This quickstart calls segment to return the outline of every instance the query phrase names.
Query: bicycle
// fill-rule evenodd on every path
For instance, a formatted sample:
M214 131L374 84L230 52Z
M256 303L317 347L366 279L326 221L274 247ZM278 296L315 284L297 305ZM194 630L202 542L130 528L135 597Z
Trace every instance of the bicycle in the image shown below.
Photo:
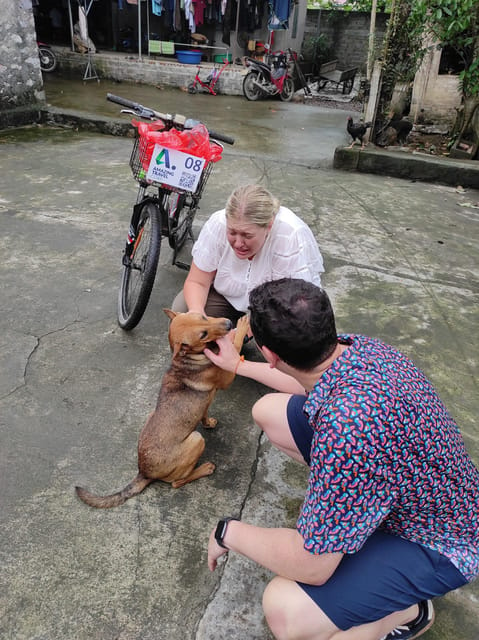
M231 63L226 56L223 66L219 69L215 66L207 77L206 80L202 81L199 75L200 69L199 65L197 69L194 80L187 85L188 93L194 94L200 91L200 88L205 90L212 95L216 95L220 92L218 88L215 89L216 85L220 86L219 79L224 70Z
M201 125L204 129L208 144L216 160L206 159L158 144L152 148L145 135L137 134L130 157L130 166L134 178L139 184L137 198L133 211L122 260L122 270L117 312L119 325L125 330L132 330L141 320L149 301L156 275L160 253L162 237L166 237L173 252L172 264L188 271L189 265L178 260L178 254L188 238L194 240L192 225L207 181L211 173L214 161L220 159L223 148L222 142L233 145L234 138L207 129L197 120L188 119L181 115L164 114L135 102L107 93L108 100L126 107L122 112L131 113L141 118L160 123L163 127L160 132L187 132Z

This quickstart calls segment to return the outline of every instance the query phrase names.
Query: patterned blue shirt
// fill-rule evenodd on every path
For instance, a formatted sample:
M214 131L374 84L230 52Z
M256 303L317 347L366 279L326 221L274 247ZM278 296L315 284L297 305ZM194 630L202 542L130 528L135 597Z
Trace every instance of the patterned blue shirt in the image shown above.
M304 408L314 432L312 444L309 485L297 526L307 550L317 554L328 552L354 553L358 550L377 527L432 549L448 557L469 582L479 573L479 472L468 455L458 428L429 381L403 354L378 340L358 335L344 335L339 338L350 345L321 377L309 395Z

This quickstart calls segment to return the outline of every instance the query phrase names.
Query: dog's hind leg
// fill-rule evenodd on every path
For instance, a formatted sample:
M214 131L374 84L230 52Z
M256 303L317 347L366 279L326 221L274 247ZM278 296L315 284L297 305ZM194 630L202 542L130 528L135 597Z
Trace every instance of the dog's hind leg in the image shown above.
M170 481L173 488L178 488L188 483L205 476L210 475L214 472L215 466L212 462L203 463L197 468L196 463L203 452L205 447L205 443L203 438L199 432L193 431L184 442L179 452L181 459L169 478L163 478L167 481Z
M181 487L188 483L203 477L210 475L214 472L215 468L214 464L210 462L206 462L195 468L192 473L188 476L172 482L172 487L177 488Z

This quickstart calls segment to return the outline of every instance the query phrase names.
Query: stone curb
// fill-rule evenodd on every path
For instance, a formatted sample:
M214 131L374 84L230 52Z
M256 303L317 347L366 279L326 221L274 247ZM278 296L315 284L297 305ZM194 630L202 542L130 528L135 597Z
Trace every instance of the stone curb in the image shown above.
M425 154L385 150L374 148L368 149L339 147L335 149L333 167L336 169L389 176L406 179L440 183L452 186L459 186L479 189L479 162L472 160L462 160L447 158L432 157Z

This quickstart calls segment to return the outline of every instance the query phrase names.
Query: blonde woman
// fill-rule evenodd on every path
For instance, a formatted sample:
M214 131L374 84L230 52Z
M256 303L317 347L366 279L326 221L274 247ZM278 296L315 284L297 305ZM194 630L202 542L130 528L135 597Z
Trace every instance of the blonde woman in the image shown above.
M173 304L174 311L193 311L216 317L229 317L234 324L247 311L249 292L263 282L287 277L300 278L319 286L321 275L324 271L323 260L316 241L310 228L288 208L281 206L278 200L264 186L249 184L235 189L229 197L225 208L214 213L204 225L192 250L193 261L182 292L177 296Z

